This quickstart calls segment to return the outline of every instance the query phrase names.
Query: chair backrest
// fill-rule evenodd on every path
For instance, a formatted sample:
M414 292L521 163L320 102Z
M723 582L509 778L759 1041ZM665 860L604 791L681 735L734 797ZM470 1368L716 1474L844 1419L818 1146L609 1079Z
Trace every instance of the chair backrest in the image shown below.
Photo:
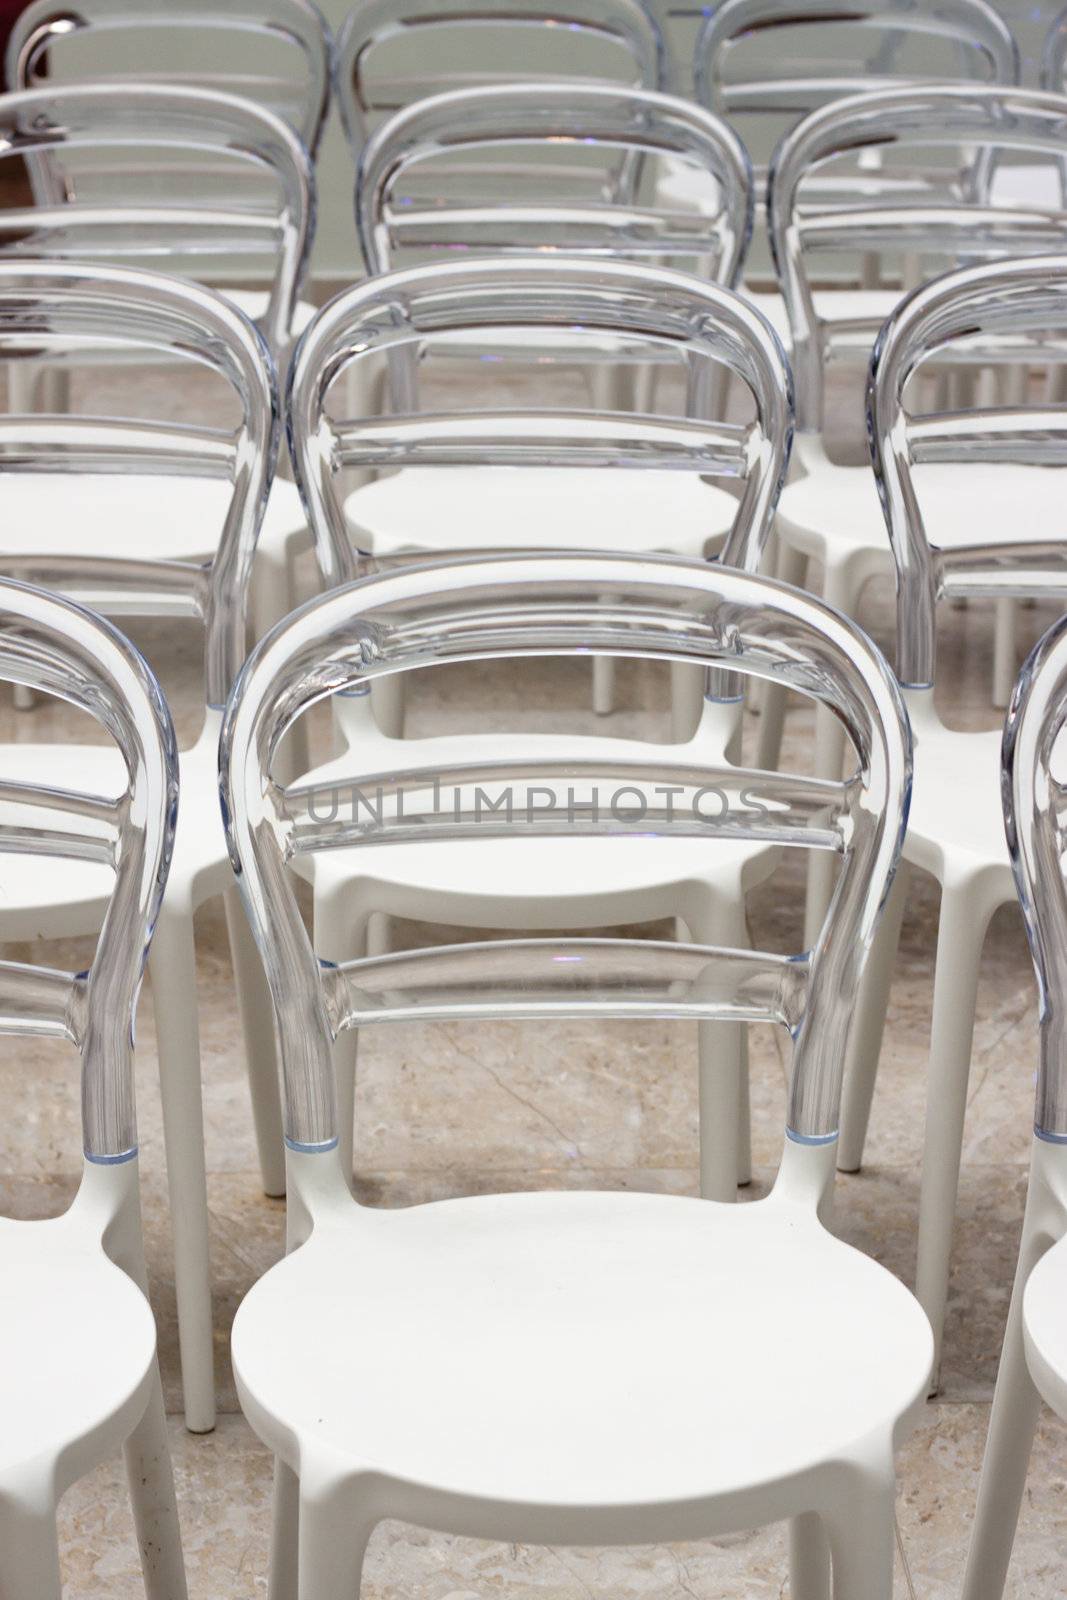
M335 63L335 94L350 145L357 156L372 130L382 118L422 98L453 89L524 81L599 79L657 90L663 81L663 50L657 25L639 0L435 0L363 0L350 12L338 36Z
M130 418L124 401L121 415L75 412L57 416L8 409L0 418L0 473L158 477L162 495L168 479L198 479L221 486L219 524L203 529L205 550L216 549L206 566L151 558L151 525L145 525L145 557L108 558L87 548L83 556L49 556L34 552L35 526L27 519L25 554L13 555L10 529L1 566L7 574L73 595L98 609L197 616L204 622L207 704L221 708L246 651L244 610L256 542L274 470L279 428L274 368L261 337L242 314L216 294L193 283L139 270L71 263L0 261L0 359L10 370L20 362L79 365L125 353L144 360L181 361L224 380L238 416L231 426ZM78 490L73 488L68 512L72 546L78 535Z
M792 391L789 370L778 340L760 314L737 294L683 273L626 262L544 257L504 257L434 264L383 275L347 290L325 307L300 341L290 373L288 417L291 457L323 573L336 585L354 576L355 560L344 504L343 471L432 465L656 468L731 480L740 487L736 517L721 560L752 571L758 566L788 464L792 432ZM489 356L495 339L515 329L567 336L568 362L580 363L584 346L591 360L625 361L628 343L663 351L680 365L687 392L680 416L566 409L561 405L531 409L419 410L418 362L457 334L474 331ZM385 357L392 365L392 413L338 418L331 414L335 396L344 399L338 377L361 362ZM711 399L714 375L726 367L752 396L755 418L747 423L723 421Z
M752 228L753 199L750 167L741 143L725 123L691 104L652 91L600 85L545 83L455 91L418 102L379 126L359 160L356 194L357 227L368 273L387 271L401 252L523 253L551 249L569 254L650 260L686 268L732 286L738 278ZM681 212L656 204L655 167L661 160L672 157L707 177L707 207ZM502 160L494 193L484 168L452 183L446 197L435 180L443 162L477 160L481 154ZM529 165L530 153L553 159Z
M876 649L854 625L807 595L769 581L702 562L568 554L440 563L383 574L314 601L280 626L248 659L228 709L220 742L221 783L230 852L273 993L280 1034L287 1103L286 1137L295 1150L328 1150L337 1139L331 1042L344 1027L411 1019L643 1016L785 1023L795 1042L788 1131L803 1142L828 1142L836 1136L842 1060L859 978L900 851L910 779L910 738L897 684ZM313 704L387 673L449 662L587 654L589 650L687 662L775 679L830 706L842 718L858 753L857 773L844 782L704 765L642 774L652 790L646 808L633 807L632 821L559 803L504 815L479 809L479 793L574 776L573 763L532 759L433 773L413 759L409 770L360 776L379 808L328 807L313 786L282 788L271 777L272 758L286 727ZM643 940L525 939L406 952L334 966L315 959L285 868L294 855L396 839L443 840L528 836L533 849L551 848L537 837L627 832L759 840L838 851L843 865L828 917L813 952L787 956ZM603 774L633 784L631 763ZM676 785L664 807L654 783ZM432 800L433 779L443 782L444 803Z
M1040 83L1043 88L1059 93L1067 88L1067 24L1067 8L1054 18L1045 37L1043 44L1040 65Z
M905 88L840 100L807 117L780 145L772 167L768 204L771 241L790 324L800 427L817 431L823 420L824 368L829 355L844 348L867 357L876 329L870 324L847 325L835 333L817 313L814 286L829 257L881 251L920 259L928 278L964 263L1067 249L1067 208L994 202L989 180L999 158L1048 158L1062 151L1067 115L1067 97L1020 89L947 85L933 88ZM924 196L922 182L908 186L900 202L854 200L810 205L805 201L804 180L842 155L851 158L864 149L902 157L952 152L959 178L952 194L935 181Z
M868 432L873 464L897 570L897 671L903 686L928 689L934 682L936 652L936 604L944 596L1067 596L1067 546L1061 527L1038 531L1032 544L994 538L968 547L937 548L935 527L927 534L914 469L933 464L985 463L991 465L1067 466L1067 407L1042 400L915 416L905 407L905 386L924 360L968 359L978 344L982 360L1031 365L1067 361L1067 254L994 262L948 274L910 295L887 321L874 350L868 385Z
M697 100L734 123L757 162L765 162L779 139L805 115L843 96L911 83L962 80L1008 84L1019 81L1019 56L1008 25L986 0L861 0L844 8L837 0L804 0L788 5L779 0L725 0L709 9L692 6L690 14L706 17L697 37L693 60L694 88Z
M308 155L293 131L272 114L233 96L172 87L93 86L34 90L0 96L0 159L22 157L30 163L36 205L0 210L0 256L116 261L159 265L185 277L213 276L221 264L224 272L267 276L270 286L267 309L260 320L272 352L283 353L308 253L313 216L313 175ZM176 174L174 164L194 156L194 168Z
M226 0L222 6L203 0L109 0L33 0L14 21L6 52L6 84L10 90L104 81L114 85L167 84L227 92L255 102L284 120L313 154L316 150L329 106L331 38L323 17L310 0Z
M1034 1129L1037 1138L1067 1144L1067 894L1063 858L1063 820L1067 803L1067 787L1053 772L1053 753L1067 721L1067 618L1060 618L1039 642L1022 669L1008 710L1002 748L1002 791L1008 847L1038 983L1040 1044Z
M114 870L115 884L90 969L74 974L7 960L0 962L0 1033L18 1036L37 1035L70 1040L81 1051L84 1152L91 1162L118 1163L137 1155L133 1065L133 1018L142 975L171 860L178 798L178 757L170 715L155 678L139 653L106 622L64 599L20 583L0 580L0 679L60 698L95 717L118 747L127 778L119 794L96 794L71 789L0 780L0 851L98 862Z

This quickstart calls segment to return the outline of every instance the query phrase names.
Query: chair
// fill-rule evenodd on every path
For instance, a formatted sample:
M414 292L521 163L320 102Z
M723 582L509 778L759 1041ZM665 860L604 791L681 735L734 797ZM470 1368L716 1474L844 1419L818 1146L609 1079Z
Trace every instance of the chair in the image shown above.
M991 916L1016 893L1003 834L999 786L999 737L994 733L960 732L945 726L935 706L936 603L940 598L1067 595L1047 482L1067 461L1067 436L1062 409L1040 401L951 412L915 413L905 392L924 362L979 348L1005 363L1062 360L1067 354L1067 255L986 264L949 275L914 293L888 322L876 345L868 391L869 432L874 468L897 571L897 669L915 736L915 776L903 864L869 970L849 1062L839 1163L848 1171L860 1165L909 867L932 874L941 884L918 1240L917 1290L941 1350L981 951ZM973 543L940 543L942 501L925 490L927 471L952 468L959 498L988 506Z
M54 0L35 0L15 19L6 50L6 83L12 89L100 84L127 89L158 85L222 92L245 99L287 124L314 163L330 106L332 39L320 11L307 0L270 0L268 5L228 0L222 9L206 0L181 0L177 6L158 0L80 0L75 11ZM219 174L197 157L195 144L170 163L170 179L199 202L202 183L216 190ZM315 305L294 298L288 323L271 337L272 348L283 365L286 348L314 316ZM120 165L121 193L128 195L133 177L140 177L147 201L157 198L160 176L157 163L140 170L131 144ZM227 292L253 320L264 322L271 308L270 293L234 284ZM247 264L239 247L234 253L215 257L213 268L240 279ZM246 206L247 170L235 198Z
M92 82L138 87L153 83L221 91L251 100L288 124L314 159L329 108L331 37L322 14L310 0L227 0L224 7L199 0L77 0L76 11L55 0L33 0L15 19L7 46L5 66L7 88L12 90Z
M1054 750L1067 711L1067 623L1060 621L1046 634L1022 670L1004 730L1002 780L1007 839L1037 975L1040 998L1040 1059L1029 1187L1015 1282L996 1386L962 1600L999 1600L1003 1593L1041 1399L1067 1417L1067 1363L1063 1311L1067 1290L1064 1237L1067 1232L1067 1091L1063 1040L1064 952L1067 947L1067 912L1059 836L1064 784L1052 772Z
M179 776L174 731L158 686L142 657L110 626L58 597L6 580L0 583L0 677L66 701L94 718L113 740L111 778L98 791L86 772L55 786L4 779L0 784L0 845L5 865L58 866L81 872L89 861L112 889L91 968L79 975L6 960L0 964L0 1032L20 1040L32 1035L68 1041L81 1056L84 1163L80 1187L66 1214L43 1221L0 1220L0 1589L6 1600L61 1600L56 1506L68 1487L123 1446L148 1600L184 1600L186 1587L151 1308L148 1303L140 1210L132 1053L134 1009L173 848Z
M356 160L380 122L416 101L456 88L559 79L574 84L591 80L656 90L662 86L664 70L662 39L649 11L637 0L512 0L493 0L489 5L458 0L367 0L351 9L338 35L333 88L348 141Z
M561 508L546 520L546 548L613 546L621 534L598 489L605 477L623 476L644 520L633 524L632 553L650 554L665 498L678 481L723 475L738 491L722 561L751 571L757 568L787 464L791 418L788 370L772 333L739 297L683 274L625 263L508 256L480 262L437 264L370 280L332 302L305 336L293 369L290 406L291 454L319 548L318 563L333 585L411 550L403 504L369 556L357 556L351 544L353 501L343 493L343 469L386 464L424 481L423 500L443 502L449 477L466 479L467 527L486 553L509 536L522 548L531 535L514 506L546 479L538 503ZM693 937L745 943L744 893L774 867L771 849L734 844L703 852L676 841L571 841L553 859L534 862L527 851L502 845L482 872L465 848L448 841L431 850L336 851L306 864L314 885L315 944L323 957L343 959L365 947L371 916L419 917L476 928L621 926L646 917L680 918ZM540 410L423 412L398 388L394 414L347 419L333 410L349 364L376 359L385 348L404 378L410 349L426 353L457 330L493 341L513 328L582 331L591 344L628 337L673 348L691 399L684 417ZM308 784L328 784L351 763L353 750L374 771L435 762L441 770L496 761L505 747L516 760L537 751L582 770L594 759L624 763L638 782L669 759L685 765L737 749L740 708L734 686L680 663L672 668L674 712L697 696L695 724L673 725L668 744L560 733L509 736L481 730L411 742L382 730L401 726L392 702L348 695L334 702L340 755L307 775ZM725 1200L748 1178L746 1078L741 1038L711 1028L699 1030L702 1190ZM714 362L735 374L749 393L753 422L726 424L702 406L699 395ZM356 1034L339 1046L343 1153L350 1165ZM585 532L578 531L567 502L581 499Z
M268 269L273 282L258 324L274 354L284 362L309 246L313 211L313 177L306 153L292 134L273 115L228 96L180 88L116 85L34 90L0 96L0 158L44 159L46 177L57 186L34 206L0 211L0 259L113 260L152 267L164 261L173 272L196 278L222 255ZM135 477L110 483L105 519L94 522L94 547L98 553L143 553L146 529L162 540L160 555L203 558L213 541L203 533L200 487L192 478L175 478L163 518L151 484ZM64 411L69 405L69 379L76 366L66 351L49 362L21 363L15 368L13 403L25 409ZM126 193L114 180L133 150L146 173L197 152L196 193ZM269 537L283 542L305 530L296 487L280 477L273 484L264 524ZM259 632L291 608L287 588L279 588L275 570L267 559L256 567L253 600ZM235 172L247 175L248 190L239 204L224 193L220 200L205 183L208 169L231 191ZM102 198L91 172L86 196L81 193L80 175L86 159L113 177ZM115 347L109 361L144 361L143 350ZM59 500L58 538L67 539L67 501ZM73 193L68 179L79 175Z
M865 319L833 329L822 315L813 287L828 260L870 249L922 258L926 275L967 262L1062 250L1067 244L1067 208L1000 204L989 194L973 152L981 151L990 166L1001 156L1043 158L1060 149L1067 99L1034 91L948 85L936 88L902 89L837 101L806 119L779 147L771 180L769 225L790 324L798 406L798 461L803 472L783 493L776 529L785 558L779 575L798 582L811 558L823 565L823 598L854 616L863 587L872 578L893 571L876 487L867 467L840 466L829 460L823 439L826 363L845 354L867 360L877 330ZM919 154L944 162L946 150L960 159L962 188L952 204L936 191L925 202L912 196L903 206L806 206L805 181L811 171L865 149ZM989 483L976 481L974 498L956 471L932 474L928 490L931 519L943 547L976 542L976 525L997 535L998 509L1011 504L1020 485L1002 468L991 499ZM772 765L781 727L781 696L772 697L762 731L761 759ZM818 735L818 771L831 773L840 759L840 740L824 716ZM825 908L827 887L821 868L816 868L810 928L815 929ZM1009 637L998 642L996 680L1013 670ZM1002 367L1002 389L1020 392L1021 374ZM981 366L981 354L971 346L958 374Z
M5 363L108 360L116 346L147 361L157 356L208 376L237 417L227 426L163 421L157 396L155 417L107 414L105 395L94 389L89 415L6 414L0 422L0 572L68 593L96 609L120 615L195 616L205 623L205 719L197 741L180 755L182 807L166 897L158 915L150 961L157 1026L187 1424L196 1432L213 1427L212 1330L193 926L194 910L212 896L224 894L247 1048L264 1185L272 1194L284 1191L274 1041L263 975L233 884L217 810L215 764L222 705L246 651L245 598L277 447L277 404L272 370L262 341L241 313L207 289L163 275L87 264L0 261L0 357ZM6 864L0 914L0 941L95 932L108 903L108 875L94 859L63 862L24 854ZM66 783L72 770L104 788L116 779L116 756L105 748L21 741L0 746L0 777L8 783ZM133 502L149 510L126 521L123 514Z
M373 1524L389 1516L464 1535L549 1544L641 1543L704 1537L791 1517L796 1600L825 1596L831 1551L835 1600L890 1600L893 1562L893 1452L920 1407L932 1347L926 1319L899 1280L826 1232L817 1215L832 1177L840 1067L854 992L899 849L909 777L908 734L898 689L873 645L817 601L764 580L696 561L568 554L459 561L380 575L312 602L252 654L229 706L220 745L221 785L232 855L275 996L286 1082L290 1253L249 1291L234 1320L233 1355L242 1407L277 1462L272 1592L319 1600L353 1591ZM460 842L489 861L496 850L469 786L503 795L568 770L551 757L492 754L481 767L450 772L465 800L430 799L436 761L385 777L380 821L344 810L330 820L321 786L280 787L271 777L272 753L287 724L314 702L388 672L434 663L580 653L590 646L745 672L777 671L840 708L864 753L856 785L745 772L702 758L660 771L685 799L621 820L579 812L575 835L654 833L696 845L689 796L717 794L706 835L838 850L843 884L816 952L800 957L636 940L544 938L436 948L335 964L315 958L286 877L286 860L409 837L397 794L426 796L420 838ZM657 1195L555 1191L458 1199L387 1212L354 1203L341 1162L330 1043L341 1030L394 1019L672 1017L785 1021L796 1041L789 1124L778 1182L769 1199L743 1206ZM545 862L571 824L565 801L491 826ZM623 772L594 754L584 770L610 782ZM356 749L354 779L364 782L368 752Z
M759 208L762 213L772 152L803 117L836 99L898 85L955 80L1015 84L1019 76L1018 53L1008 27L987 0L939 0L916 7L911 0L867 0L844 11L835 0L808 0L787 6L779 0L723 0L709 8L666 0L666 15L660 17L674 67L670 83L731 123L749 148L754 164ZM858 161L839 162L833 172L816 175L806 186L809 199L816 194L827 204L861 200L898 205L911 193L915 174L899 170L883 171L882 152L867 147ZM819 306L830 321L874 317L879 325L900 295L875 253L865 253L860 260L837 264L841 287L820 287ZM677 169L664 180L664 198L679 204L701 204L690 177ZM786 343L791 332L777 291L758 295L758 302ZM771 264L758 260L749 264L768 272Z

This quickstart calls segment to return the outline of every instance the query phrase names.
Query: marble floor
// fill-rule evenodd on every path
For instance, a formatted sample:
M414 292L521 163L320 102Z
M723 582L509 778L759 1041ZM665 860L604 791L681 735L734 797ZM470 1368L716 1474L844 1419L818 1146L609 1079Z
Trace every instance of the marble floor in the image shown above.
M695 1039L688 1025L406 1026L369 1035L360 1054L355 1174L361 1199L383 1207L494 1188L588 1186L695 1192L697 1175ZM949 1600L958 1593L1024 1202L1036 1048L1034 984L1019 918L1013 907L996 916L983 965L941 1392L899 1458L897 1589L900 1600ZM170 1241L150 995L141 997L137 1073L147 1245L192 1594L196 1600L246 1600L265 1594L271 1462L239 1414L227 1358L228 1332L238 1301L283 1249L284 1203L265 1199L260 1189L221 908L208 907L197 926L220 1419L212 1436L192 1437L182 1427ZM374 1536L364 1581L371 1600L471 1600L536 1591L541 1600L632 1599L682 1590L693 1600L774 1600L787 1594L784 1537L775 1529L706 1543L631 1550L541 1550L449 1539L390 1523ZM836 1227L909 1282L913 1269L936 903L935 889L916 876L906 918L865 1168L837 1184ZM60 1210L72 1194L80 1163L75 1061L59 1046L0 1043L0 1212L34 1217ZM558 663L487 679L457 668L415 687L409 731L456 725L478 705L503 726L589 726L588 674ZM124 1600L142 1593L120 1460L75 1486L62 1507L63 1562L70 1600ZM1046 1415L1035 1450L1008 1592L1013 1600L1052 1600L1067 1591L1067 1428ZM973 607L945 612L941 661L946 710L966 726L995 726L988 696L991 631L989 612ZM778 1035L756 1028L753 1039L754 1182L741 1199L767 1192L780 1148L785 1102L785 1053ZM186 744L197 727L198 637L192 628L158 625L134 632L157 666ZM794 864L752 897L753 936L773 948L799 948L801 878ZM623 666L613 726L622 733L662 728L666 696L660 672ZM0 737L29 740L54 731L63 718L48 707L17 715L3 698ZM864 601L864 618L883 642L891 633L891 597L874 586ZM790 711L786 754L802 761L811 744L808 714ZM78 965L90 947L76 941L36 954L54 964ZM1035 637L1051 615L1038 609L1021 617L1025 640ZM412 943L442 931L405 928L394 935Z

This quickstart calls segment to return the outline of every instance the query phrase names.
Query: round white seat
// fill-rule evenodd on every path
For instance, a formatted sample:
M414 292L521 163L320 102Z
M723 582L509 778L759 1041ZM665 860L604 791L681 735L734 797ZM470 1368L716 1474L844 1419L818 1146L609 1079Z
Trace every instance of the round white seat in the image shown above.
M1067 1237L1061 1237L1041 1258L1029 1276L1024 1293L1023 1310L1024 1333L1027 1363L1035 1383L1045 1401L1062 1417L1067 1416L1067 1243Z
M907 1289L885 1269L827 1233L805 1207L777 1199L740 1206L666 1196L556 1192L459 1199L399 1210L346 1209L260 1280L239 1307L233 1330L234 1366L242 1405L259 1435L290 1460L296 1432L301 1453L390 1480L396 1494L448 1498L449 1526L456 1526L456 1502L475 1502L466 1521L494 1537L527 1537L538 1516L549 1516L555 1540L605 1541L626 1525L632 1540L691 1536L750 1494L829 1462L851 1458L866 1436L888 1435L924 1394L933 1349L928 1323Z
M904 856L922 869L941 877L948 855L1003 869L1005 897L1011 898L1013 886L1005 836L999 777L1002 736L996 729L988 732L959 731L921 722L915 729L913 789Z
M261 290L242 289L221 285L218 289L251 320L255 322L266 314L269 304L269 292ZM320 309L312 303L297 298L294 305L290 333L293 340L299 337Z
M126 1273L113 1264L69 1214L46 1222L0 1220L0 1408L0 1482L45 1461L111 1436L120 1439L131 1430L145 1402L155 1360L155 1325L148 1301Z
M431 468L407 468L357 489L345 502L354 544L382 557L427 550L439 554L460 550L593 549L627 552L662 551L696 557L707 555L731 529L739 502L719 486L706 484L693 473L641 470L582 468L452 468L447 471Z

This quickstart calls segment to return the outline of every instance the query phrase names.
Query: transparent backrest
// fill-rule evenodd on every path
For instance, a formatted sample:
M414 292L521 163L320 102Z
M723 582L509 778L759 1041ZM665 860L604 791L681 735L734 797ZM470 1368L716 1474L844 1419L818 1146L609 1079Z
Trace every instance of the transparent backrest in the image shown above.
M169 713L155 678L139 653L107 623L65 600L21 583L0 580L0 679L62 699L93 716L116 743L126 769L121 792L98 796L73 787L68 790L0 779L0 873L4 853L98 862L114 871L114 887L90 970L74 974L7 960L0 962L0 1033L17 1036L39 1035L70 1040L81 1052L84 1150L90 1160L115 1163L136 1155L133 1067L133 1018L148 948L164 891L172 853L178 793L177 751Z
M1034 543L994 538L971 546L940 549L924 521L915 470L931 465L955 464L1024 465L1047 468L1067 466L1067 406L1025 392L1015 402L915 414L906 406L908 381L926 359L975 359L976 346L983 361L1028 366L1067 361L1067 253L1054 257L1029 257L959 270L923 287L902 303L883 328L873 356L868 387L868 431L874 469L897 568L898 677L909 688L933 685L936 649L936 603L943 596L1067 596L1067 547L1061 527L1035 529Z
M725 0L709 9L681 2L677 14L672 3L669 14L704 18L693 49L693 79L697 99L735 124L757 164L766 164L776 144L800 119L836 98L910 83L962 80L1008 84L1018 81L1018 54L1008 26L986 0L866 0L843 7L838 0L806 0L786 5L780 0Z
M329 1149L337 1137L331 1041L344 1028L386 1021L473 1018L656 1017L782 1022L795 1041L788 1129L800 1140L830 1140L836 1133L841 1068L857 984L898 856L910 779L910 739L897 684L877 650L850 622L799 591L716 565L661 558L565 554L462 561L411 567L350 585L302 608L272 633L249 658L228 709L220 742L221 788L230 852L273 992L282 1048L288 1141L296 1149ZM643 773L650 799L629 821L570 804L558 788L554 807L504 810L509 787L574 777L573 762L519 759L433 772L419 764L416 740L408 769L360 773L358 744L351 752L359 787L339 805L309 786L283 787L271 777L274 755L287 727L313 704L391 672L464 661L586 656L590 651L687 662L775 679L833 708L855 743L858 770L844 782L703 763ZM633 833L713 839L760 840L838 852L843 863L827 921L812 952L786 956L644 940L523 939L404 952L335 966L315 958L287 874L287 862L314 851L399 841L482 840L489 861L494 837L521 838L542 854L564 830L572 836ZM478 803L489 793L499 802L490 815ZM585 776L612 766L592 759ZM613 770L634 782L630 762Z
M657 25L639 0L470 0L363 0L350 13L337 38L335 92L350 145L358 155L370 133L383 118L421 98L458 88L550 79L597 80L658 89L663 77L662 45Z
M208 704L221 707L245 654L244 608L257 536L272 478L278 439L277 399L271 361L260 335L237 310L211 291L168 276L129 269L70 263L0 261L0 360L11 374L21 363L80 366L128 354L143 360L160 359L214 375L233 409L229 426L129 415L120 395L117 414L106 409L107 395L92 386L89 410L57 415L20 410L12 397L0 419L0 474L73 475L67 517L72 548L82 531L78 508L87 477L159 479L158 494L165 498L168 480L200 479L219 488L217 525L203 527L204 548L215 553L205 566L152 558L152 526L146 521L143 557L103 557L92 548L91 520L85 519L86 553L59 557L36 552L34 518L26 517L24 556L4 556L5 573L68 593L99 610L125 612L141 610L201 617L206 629L205 675Z
M689 103L651 91L582 84L543 83L454 91L418 102L380 125L360 157L356 196L357 224L368 273L380 273L404 260L464 249L476 255L554 249L565 253L652 260L689 269L731 285L737 280L751 230L753 200L750 168L742 145L725 123ZM657 175L670 158L705 178L706 204L701 208L673 209L657 197ZM439 182L443 170L452 181Z
M256 102L285 121L313 153L316 149L329 103L331 42L324 19L310 0L227 0L220 6L209 0L168 0L33 0L14 21L6 53L6 84L11 89L105 81L114 85L168 84L227 92Z
M307 153L289 128L270 113L232 96L186 89L92 85L85 87L34 90L0 96L0 166L18 156L29 163L35 204L0 210L0 255L160 265L184 277L263 276L271 283L267 308L260 320L272 351L283 351L308 252L313 214L312 171Z
M734 292L661 267L546 255L438 263L383 275L346 291L324 308L299 344L289 378L290 452L324 575L334 584L355 574L355 558L345 508L345 473L421 466L647 468L726 480L738 489L736 517L720 558L730 565L756 570L788 464L792 430L792 381L779 342L761 315ZM516 329L551 357L551 340L564 337L567 362L626 363L630 346L661 352L680 393L675 412L665 401L658 414L552 405L522 408L501 395L496 405L487 377L473 392L470 409L438 409L419 403L425 368L458 334L474 339L485 363ZM383 359L388 363L389 382L382 414L338 414L350 394L367 386L337 381ZM727 368L749 395L750 421L725 418L715 379Z
M1067 85L1067 14L1067 8L1054 18L1048 30L1043 44L1040 67L1040 79L1042 87L1055 92L1063 92Z
M913 275L929 278L971 262L1061 250L1067 247L1067 211L1058 192L1046 203L997 199L992 180L1001 159L1048 158L1062 151L1067 128L1067 98L1028 90L948 85L935 88L901 89L843 99L809 116L781 143L772 167L768 205L771 241L790 324L800 427L821 427L825 361L835 350L858 351L866 361L876 329L870 324L843 325L831 338L829 326L817 311L815 285L832 272L833 261L869 252L906 261ZM851 160L863 149L878 154L883 161L943 155L957 177L948 192L939 177L928 186L910 183L898 204L890 202L885 193L809 204L804 185L843 155Z

